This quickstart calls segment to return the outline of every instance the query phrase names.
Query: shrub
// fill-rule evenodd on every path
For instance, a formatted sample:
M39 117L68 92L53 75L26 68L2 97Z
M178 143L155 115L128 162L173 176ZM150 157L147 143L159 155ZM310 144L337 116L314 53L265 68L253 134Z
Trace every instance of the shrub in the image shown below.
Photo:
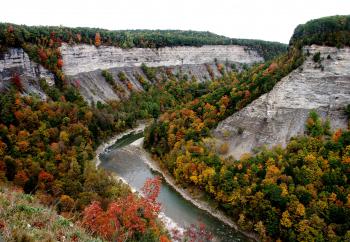
M22 92L23 91L23 87L22 82L19 75L18 74L14 74L11 80L11 81L15 87L16 87L18 91Z
M228 154L227 153L229 149L229 145L225 142L226 143L221 144L219 148L219 153L222 155Z
M115 82L113 77L111 73L107 70L102 70L102 75L105 79L110 85L113 85L114 83Z
M62 195L60 199L59 208L61 212L67 212L71 211L74 207L75 205L75 201L70 196L66 195Z
M156 226L156 220L160 211L160 204L156 202L160 189L160 180L157 176L156 178L147 180L142 190L144 197L138 196L134 194L129 194L128 196L122 197L115 201L110 203L107 209L103 210L99 202L94 202L86 208L83 213L83 219L82 223L84 227L108 240L114 240L118 241L127 239L135 240L141 236L148 236L147 232L152 231L154 232L158 230Z
M144 73L149 80L151 81L155 81L156 79L156 68L154 68L146 66L146 64L142 63L141 68Z
M318 52L314 54L313 59L314 62L320 62L321 58L320 52Z

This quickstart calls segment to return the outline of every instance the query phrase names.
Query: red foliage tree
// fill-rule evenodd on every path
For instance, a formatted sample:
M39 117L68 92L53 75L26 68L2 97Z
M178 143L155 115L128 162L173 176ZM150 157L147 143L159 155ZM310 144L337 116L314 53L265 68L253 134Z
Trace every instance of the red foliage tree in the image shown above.
M42 190L49 190L49 189L51 186L54 179L53 175L45 171L41 171L38 176L38 187Z
M38 178L39 180L39 182L52 182L54 179L53 175L52 175L49 173L45 171L41 171L39 174Z
M114 233L118 230L119 230L119 224L117 219L115 219L114 223L112 223L113 219L108 216L109 214L102 209L99 202L93 202L90 206L86 207L83 214L84 216L83 221L83 225L94 233L96 233L105 238L112 238Z
M60 60L59 58L57 62L57 66L60 70L63 66L63 61L60 57Z
M19 91L23 91L23 87L22 82L19 75L17 73L15 74L14 74L11 80L12 82Z
M83 213L83 225L94 233L98 234L106 239L118 241L132 238L137 233L144 233L148 229L157 230L155 221L160 211L160 204L156 202L160 189L160 177L155 177L157 178L147 180L142 190L144 197L139 197L134 194L129 194L128 196L121 198L114 202L110 203L106 211L102 209L99 202L93 202L90 206L86 207Z
M44 48L40 48L38 51L38 54L41 62L44 63L47 61L48 57L46 52Z

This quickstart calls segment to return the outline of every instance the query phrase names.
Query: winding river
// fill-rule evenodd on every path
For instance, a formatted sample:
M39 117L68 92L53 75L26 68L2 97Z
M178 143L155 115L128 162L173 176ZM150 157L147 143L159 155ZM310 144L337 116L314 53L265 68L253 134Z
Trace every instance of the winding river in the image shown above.
M119 136L113 140L113 144L108 144L104 146L100 152L98 152L99 158L98 164L105 169L114 172L134 189L138 191L143 185L146 179L159 175L158 173L152 170L146 160L145 154L140 145L143 139L143 131L139 129L138 131L126 133ZM233 228L207 212L199 208L182 196L171 186L167 182L163 180L158 200L162 205L163 220L168 228L176 228L180 230L194 224L202 223L213 235L215 241L223 241L227 242L234 241L249 241L249 239Z

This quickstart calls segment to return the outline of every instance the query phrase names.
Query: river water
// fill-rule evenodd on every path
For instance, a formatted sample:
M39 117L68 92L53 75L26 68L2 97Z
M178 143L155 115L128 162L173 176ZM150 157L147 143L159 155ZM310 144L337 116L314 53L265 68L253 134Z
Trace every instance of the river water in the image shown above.
M164 180L162 183L158 200L162 205L162 210L166 217L177 224L181 228L185 228L193 224L203 223L206 227L206 229L212 233L216 241L230 242L231 241L250 241L240 233L207 212L198 208L193 204L185 199L167 183ZM132 148L130 144L138 139L142 138L142 133L132 133L121 137L111 146L107 148L105 152L100 155L101 162L100 166L107 170L114 172L120 177L124 179L131 187L139 191L143 185L147 178L152 178L159 175L150 169L141 155Z

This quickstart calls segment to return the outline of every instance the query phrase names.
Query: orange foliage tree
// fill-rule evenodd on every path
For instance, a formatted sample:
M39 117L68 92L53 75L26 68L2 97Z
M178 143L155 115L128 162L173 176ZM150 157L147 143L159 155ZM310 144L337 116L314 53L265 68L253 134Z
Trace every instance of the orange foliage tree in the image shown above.
M95 35L95 46L98 47L101 45L101 37L99 32L98 31Z

